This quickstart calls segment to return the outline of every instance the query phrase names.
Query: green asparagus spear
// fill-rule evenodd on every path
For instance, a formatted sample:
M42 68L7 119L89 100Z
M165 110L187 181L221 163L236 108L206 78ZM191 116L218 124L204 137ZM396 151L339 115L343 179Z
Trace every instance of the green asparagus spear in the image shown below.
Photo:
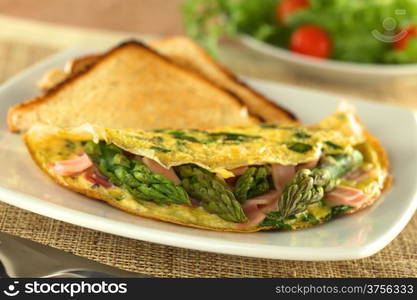
M318 167L311 169L303 169L297 172L292 181L286 185L278 203L279 213L273 212L275 217L278 215L283 218L302 212L310 205L323 199L325 192L329 192L336 186L338 179L353 169L359 166L363 161L363 155L358 151L355 150L350 154L328 155L321 159Z
M270 172L266 166L254 166L247 169L241 177L237 180L236 185L234 192L235 195L238 200L241 201L266 193L270 188L269 180Z
M101 173L109 179L113 184L121 186L125 188L137 199L153 201L159 204L191 204L187 194L184 189L165 177L151 171L147 166L137 159L130 159L124 154L122 150L114 145L101 142L97 144L89 140L84 146L85 151L93 161Z
M230 221L239 223L248 221L240 204L236 199L232 191L219 179L213 174L195 165L188 164L186 165L178 166L176 169L178 175L182 181L183 186L189 195L201 201L204 208L209 212L216 214L223 219Z

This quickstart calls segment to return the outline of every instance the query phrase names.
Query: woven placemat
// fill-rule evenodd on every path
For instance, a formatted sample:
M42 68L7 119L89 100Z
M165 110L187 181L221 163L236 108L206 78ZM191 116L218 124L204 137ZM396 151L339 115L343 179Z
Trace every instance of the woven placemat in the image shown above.
M417 277L417 214L401 234L388 246L377 254L369 258L351 261L325 262L311 262L259 259L210 253L160 245L126 238L87 229L38 215L0 202L0 231L6 232L26 238L110 265L124 269L161 277L406 277ZM0 40L0 83L29 65L59 50L48 46L12 40Z

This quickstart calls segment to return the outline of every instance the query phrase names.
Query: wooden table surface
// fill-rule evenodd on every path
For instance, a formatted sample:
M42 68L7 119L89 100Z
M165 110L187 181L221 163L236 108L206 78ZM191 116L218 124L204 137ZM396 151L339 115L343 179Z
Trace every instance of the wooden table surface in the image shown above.
M71 25L89 28L104 29L141 33L149 33L165 35L179 34L183 33L180 7L184 0L57 0L0 0L0 14L19 17L65 25Z

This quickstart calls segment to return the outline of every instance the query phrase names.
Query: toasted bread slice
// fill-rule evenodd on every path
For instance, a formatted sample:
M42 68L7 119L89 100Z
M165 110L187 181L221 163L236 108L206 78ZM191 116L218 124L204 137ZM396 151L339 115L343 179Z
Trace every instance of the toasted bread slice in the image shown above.
M287 110L253 89L240 80L233 74L224 67L211 58L207 52L189 38L182 36L177 36L157 41L151 44L152 47L164 55L169 57L182 66L190 69L204 76L213 82L239 96L248 108L249 112L260 117L264 120L270 122L295 120L295 116Z
M295 116L290 112L259 93L252 88L241 81L234 75L210 57L207 52L190 39L183 36L177 36L157 41L151 44L151 47L180 65L193 71L205 77L217 85L230 91L239 96L248 108L250 113L259 117L263 120L270 122L295 120ZM67 63L65 70L69 75L81 72L90 65L95 63L101 56L97 55L90 55L77 58ZM46 75L40 83L40 88L47 90L53 86L61 80L59 77L54 78L48 74L44 74Z
M217 86L200 75L180 66L146 46L136 41L128 41L111 50L100 57L94 64L87 66L81 71L71 76L43 95L9 109L8 116L8 124L11 131L26 131L34 124L38 122L56 125L62 127L74 127L86 122L93 123L104 127L133 128L141 128L145 129L173 127L184 128L209 128L219 126L258 123L259 119L248 114L246 107L240 99L228 91Z

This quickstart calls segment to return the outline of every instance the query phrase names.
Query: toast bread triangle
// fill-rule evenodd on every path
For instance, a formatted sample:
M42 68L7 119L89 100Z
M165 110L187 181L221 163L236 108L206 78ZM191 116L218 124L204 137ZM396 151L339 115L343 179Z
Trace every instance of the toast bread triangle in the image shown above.
M184 36L175 36L156 41L150 44L151 47L183 67L190 69L208 79L217 85L230 91L239 96L248 108L250 113L259 117L263 120L268 122L287 121L292 121L297 118L289 111L258 92L240 80L231 72L211 58L209 54L200 46L190 39ZM76 59L70 62L68 66L70 73L76 73L81 71L99 59L100 55L88 55Z
M184 36L175 36L156 41L150 44L151 47L183 67L190 69L208 79L217 85L230 91L239 96L248 108L250 113L259 117L263 120L268 122L285 121L293 121L297 118L289 111L258 92L240 80L231 72L211 58L207 52L197 44L190 39ZM70 73L76 73L81 71L100 58L100 54L80 57L70 62L68 68Z

